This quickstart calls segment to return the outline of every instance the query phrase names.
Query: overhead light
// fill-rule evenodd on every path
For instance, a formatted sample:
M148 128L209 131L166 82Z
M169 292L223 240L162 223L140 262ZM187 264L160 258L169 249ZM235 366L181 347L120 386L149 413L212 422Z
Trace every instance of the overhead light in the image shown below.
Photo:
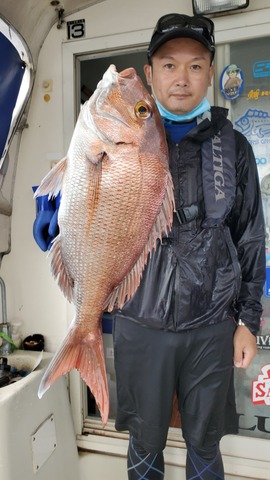
M246 8L249 4L249 0L228 0L230 1L222 0L192 0L193 12L196 15L211 14L218 13L240 9Z

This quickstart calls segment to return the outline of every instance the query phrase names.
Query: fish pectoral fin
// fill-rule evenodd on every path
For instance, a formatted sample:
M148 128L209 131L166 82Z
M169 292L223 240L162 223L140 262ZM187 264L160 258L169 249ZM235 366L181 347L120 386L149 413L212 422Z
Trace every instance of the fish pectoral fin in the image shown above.
M169 172L167 179L167 184L165 194L161 208L159 213L157 217L151 233L156 229L156 237L161 239L163 232L166 236L171 229L173 221L173 214L175 210L175 206L174 189L172 177Z
M40 184L34 195L35 198L39 196L49 195L49 198L56 197L62 188L63 180L66 168L67 161L67 157L65 157L57 163L49 172L43 179Z
M49 255L51 258L51 270L52 274L57 281L60 288L69 302L73 301L73 297L74 281L66 268L64 260L62 254L62 245L61 234L59 234L54 241L51 249Z
M131 270L123 279L120 284L116 286L108 297L105 307L109 312L113 310L117 304L120 309L125 302L130 299L137 289L140 283L142 273L147 262L148 257L152 250L156 248L157 238L162 239L162 233L168 234L168 233L171 228L173 220L173 213L175 206L173 187L173 182L170 173L168 176L166 192L159 212L149 234L148 239L140 256Z
M40 383L38 394L40 399L49 388L59 377L68 373L73 369L77 369L80 373L81 377L91 390L101 414L103 426L105 426L108 420L109 410L109 396L103 347L102 336L101 332L97 331L97 335L90 333L84 337L80 331L80 324L73 323L73 325L68 333L59 349L51 361Z
M96 151L93 144L92 146L91 144L91 152L86 154L86 159L90 162L95 165L98 164L103 161L107 154L105 151L100 149L100 145L97 145Z

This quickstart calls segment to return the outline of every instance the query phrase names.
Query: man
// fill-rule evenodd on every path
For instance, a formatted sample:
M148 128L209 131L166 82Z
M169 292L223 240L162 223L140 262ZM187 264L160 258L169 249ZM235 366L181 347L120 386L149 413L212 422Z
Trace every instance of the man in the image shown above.
M255 160L251 147L241 134L233 130L225 109L210 106L205 96L214 74L213 60L215 51L213 22L207 18L170 14L160 18L153 33L148 50L148 63L145 67L145 74L164 122L168 140L170 167L175 187L176 212L171 234L160 242L150 258L139 287L132 299L119 311L115 311L114 336L118 402L116 425L117 430L130 430L130 441L128 455L128 479L158 480L164 478L163 451L171 418L173 397L176 391L181 417L182 431L187 447L186 479L224 479L223 465L218 443L225 433L238 433L233 384L233 366L246 369L257 352L255 335L259 328L262 309L260 301L264 280L265 263L264 224Z

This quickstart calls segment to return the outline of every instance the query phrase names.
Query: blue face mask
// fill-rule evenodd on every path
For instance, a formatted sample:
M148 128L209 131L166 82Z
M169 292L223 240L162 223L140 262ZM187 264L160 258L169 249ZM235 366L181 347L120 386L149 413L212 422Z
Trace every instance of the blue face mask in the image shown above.
M179 122L184 122L190 120L191 120L204 113L205 111L210 110L210 104L206 98L204 98L200 104L193 110L192 111L187 113L188 114L181 115L173 114L163 107L157 99L155 99L156 104L160 113L162 117L172 121Z

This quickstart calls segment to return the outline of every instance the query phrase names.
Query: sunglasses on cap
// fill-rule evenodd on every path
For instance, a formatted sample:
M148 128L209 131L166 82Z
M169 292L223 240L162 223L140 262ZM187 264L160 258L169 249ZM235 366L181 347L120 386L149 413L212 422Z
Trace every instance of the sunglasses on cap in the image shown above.
M153 32L151 42L156 43L154 39L157 34L159 36L165 34L169 34L174 32L186 30L192 32L196 35L201 37L208 49L214 54L215 49L214 30L214 23L210 19L203 17L192 17L182 14L178 14L174 13L162 16L158 21Z

